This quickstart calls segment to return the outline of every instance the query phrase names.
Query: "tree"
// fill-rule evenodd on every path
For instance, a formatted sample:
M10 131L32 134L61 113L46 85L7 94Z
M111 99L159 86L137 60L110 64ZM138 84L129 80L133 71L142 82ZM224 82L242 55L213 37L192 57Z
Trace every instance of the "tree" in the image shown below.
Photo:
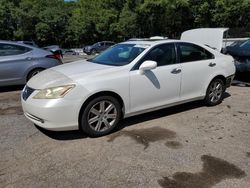
M248 36L250 28L250 0L150 0L81 0L70 2L62 0L0 0L0 35L1 39L10 40L33 40L41 46L56 44L66 47L71 47L76 46L81 47L86 44L92 43L102 40L107 40L120 41L134 37L148 37L157 35L166 36L172 38L178 38L182 32L188 29L200 27L224 27L237 28L236 36L241 36L244 28L248 28Z
M14 6L13 2L9 2L8 0L1 0L0 3L0 35L0 39L5 39L12 40L13 38L13 32L15 31L14 24Z

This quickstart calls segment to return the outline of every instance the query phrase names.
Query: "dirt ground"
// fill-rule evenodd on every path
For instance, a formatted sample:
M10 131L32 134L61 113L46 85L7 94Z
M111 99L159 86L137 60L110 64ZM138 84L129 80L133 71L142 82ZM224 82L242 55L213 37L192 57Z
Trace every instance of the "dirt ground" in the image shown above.
M36 127L24 117L20 104L20 87L13 87L1 88L0 99L0 187L101 187L152 187L175 188L208 188L212 187L221 188L250 188L250 88L244 84L235 83L235 85L228 89L222 104L214 107L203 106L201 102L194 102L130 118L122 121L119 128L112 134L99 138L88 138L79 131L51 132L40 129Z

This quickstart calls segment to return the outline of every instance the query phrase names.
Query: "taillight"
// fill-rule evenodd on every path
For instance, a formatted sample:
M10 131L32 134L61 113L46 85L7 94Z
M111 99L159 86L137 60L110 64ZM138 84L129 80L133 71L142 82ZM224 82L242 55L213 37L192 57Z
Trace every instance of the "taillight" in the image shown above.
M50 58L56 59L61 63L62 63L61 56L60 54L50 54L52 55L48 55L45 57Z

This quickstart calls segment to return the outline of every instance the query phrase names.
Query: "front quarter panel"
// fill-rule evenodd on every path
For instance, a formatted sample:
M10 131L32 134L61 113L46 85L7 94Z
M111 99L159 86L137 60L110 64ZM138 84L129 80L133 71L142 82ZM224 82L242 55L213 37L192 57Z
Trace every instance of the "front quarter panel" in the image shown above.
M119 68L115 71L108 71L104 73L98 75L94 75L88 76L88 78L78 80L77 83L81 85L86 91L86 93L82 93L82 100L79 106L79 111L86 100L93 95L102 92L107 92L105 91L113 92L117 94L122 98L124 104L125 114L129 109L129 70L123 68L119 70Z

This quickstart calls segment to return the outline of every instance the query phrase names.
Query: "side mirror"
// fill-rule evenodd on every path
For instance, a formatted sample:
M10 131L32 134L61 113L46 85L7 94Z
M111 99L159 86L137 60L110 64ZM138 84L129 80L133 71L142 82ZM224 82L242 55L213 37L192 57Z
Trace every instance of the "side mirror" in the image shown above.
M144 74L145 71L155 69L157 66L157 62L149 60L148 60L146 61L145 61L140 65L139 70L141 74Z

